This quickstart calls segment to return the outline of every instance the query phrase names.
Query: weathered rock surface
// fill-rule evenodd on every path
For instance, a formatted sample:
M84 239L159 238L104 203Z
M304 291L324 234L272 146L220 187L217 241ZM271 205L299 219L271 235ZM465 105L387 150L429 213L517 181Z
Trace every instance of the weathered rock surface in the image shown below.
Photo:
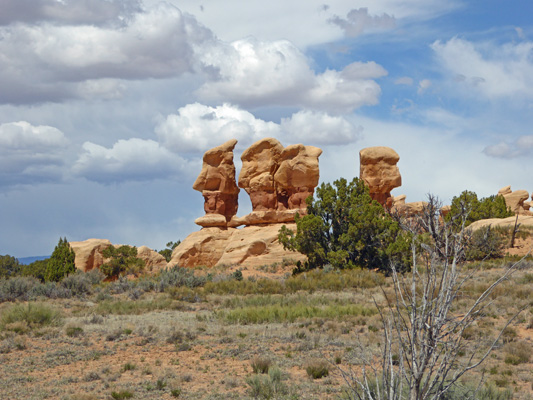
M273 138L265 138L253 144L247 149L243 153L241 157L242 163L242 168L239 177L239 187L242 188L249 194L253 211L258 211L275 210L277 207L277 200L276 189L274 181L274 175L279 167L279 161L283 148L280 142Z
M502 188L498 191L498 195L500 195L504 197L506 204L515 214L524 215L533 215L529 210L531 204L525 201L529 198L529 193L525 190L520 190L512 191L511 186L507 186Z
M90 271L95 268L99 268L106 260L103 256L103 251L107 248L111 246L119 247L121 245L113 245L108 239L88 239L88 240L69 243L75 254L75 264L76 268L84 272ZM140 246L137 250L137 256L145 262L145 271L149 273L156 272L167 266L166 259L160 254L146 246Z
M496 227L514 227L516 220L516 216L512 216L505 218L499 218L479 220L474 222L467 228L475 231L476 230L485 227L489 226ZM533 216L527 215L518 215L518 224L524 226L533 227Z
M314 188L318 185L319 177L319 167L318 158L322 154L322 150L313 146L305 146L301 144L287 146L280 155L280 165L274 176L277 194L277 210L306 210L306 206L305 199L314 194Z
M166 267L167 263L166 258L154 250L151 249L146 246L141 246L137 248L137 257L141 259L145 262L145 271L149 273L153 273L157 272Z
M361 149L360 154L360 177L366 184L369 188L370 195L375 200L386 207L391 208L393 204L393 199L390 193L392 189L401 186L401 176L397 164L400 158L398 154L391 148L382 146Z
M428 203L423 201L414 202L406 203L406 195L401 195L399 196L390 198L391 211L399 214L406 217L414 217L422 214L424 210Z
M95 238L83 241L71 242L69 243L75 254L75 265L77 269L86 272L99 267L104 263L104 259L102 253L106 248L112 246L111 242L106 239L93 239Z
M233 150L238 140L232 139L221 145L209 150L204 153L202 170L193 185L193 189L202 192L204 199L204 209L206 214L218 214L224 216L227 222L237 213L239 188L237 186L235 178L235 168L233 160ZM209 220L205 220L203 226L207 226Z
M241 267L256 267L262 265L269 265L284 259L305 260L305 256L299 253L284 250L278 240L278 232L283 224L273 224L260 226L248 226L241 229L204 228L189 235L174 251L168 266L178 265L184 267L208 266L208 267L237 264ZM290 229L296 230L295 224L285 224Z

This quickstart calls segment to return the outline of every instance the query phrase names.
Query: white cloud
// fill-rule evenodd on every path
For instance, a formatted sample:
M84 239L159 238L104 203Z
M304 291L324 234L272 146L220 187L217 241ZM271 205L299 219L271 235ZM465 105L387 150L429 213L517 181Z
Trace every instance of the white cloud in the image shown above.
M380 15L370 15L367 7L363 7L358 9L352 9L347 15L345 19L338 16L335 16L329 19L330 22L340 27L348 37L356 37L364 33L370 32L370 33L378 31L389 30L396 27L396 22L394 17L388 14L384 13Z
M132 13L140 10L140 0L68 0L64 1L58 0L2 0L0 3L2 10L0 17L0 25L12 24L16 22L34 22L49 21L79 24L78 23L99 25L106 23L117 23L129 17Z
M431 80L427 79L424 79L419 82L417 93L420 95L424 93L432 84Z
M0 27L0 67L2 71L0 86L5 88L0 94L0 102L11 102L20 103L47 100L58 101L79 95L79 89L74 83L108 78L139 79L175 77L193 70L196 61L193 46L212 40L211 32L198 24L194 17L182 14L179 10L165 2L144 11L135 13L123 21L123 26L100 26L92 24L77 25L44 23L34 25L18 24Z
M56 128L49 126L34 126L27 122L21 121L19 122L5 123L0 125L0 186L8 186L20 184L38 183L48 181L57 181L61 179L61 167L64 163L65 151L69 143L64 134Z
M238 146L242 148L264 137L275 136L279 134L280 130L278 125L272 122L266 122L257 118L249 112L228 104L212 107L197 103L193 103L180 108L176 114L172 114L161 120L154 130L163 144L172 151L180 153L197 152L203 152L212 147L234 138L239 141Z
M83 152L75 163L72 169L75 175L84 177L89 180L102 183L111 183L127 181L145 181L159 179L176 178L188 173L188 165L187 161L163 147L155 141L134 138L126 140L118 140L111 149L89 142L83 144Z
M344 118L339 116L331 116L325 113L318 113L307 110L304 110L292 115L290 118L283 118L281 122L281 129L283 130L286 141L292 143L296 141L300 141L306 144L327 145L343 145L357 141L361 136L362 127L354 125Z
M297 106L336 113L349 112L364 105L377 104L381 91L379 86L373 79L381 77L387 74L384 68L373 62L364 63L355 62L345 67L342 71L329 70L317 75L310 69L307 58L291 43L287 41L263 42L252 39L235 41L229 46L220 45L203 52L202 61L206 66L211 66L217 73L196 92L200 98L208 100L228 101L244 106L257 106L272 105Z
M401 77L396 79L394 82L394 84L399 85L406 85L410 86L413 85L414 82L412 78L410 77L404 76L406 77Z
M533 135L525 135L519 137L511 143L507 142L501 142L497 144L488 146L483 149L483 152L490 157L506 159L511 159L521 157L529 156L533 154Z
M484 43L475 43L455 37L446 42L436 41L431 46L444 70L453 77L456 81L465 85L468 92L482 95L487 99L511 98L517 96L528 98L533 97L533 93L530 89L533 85L533 60L531 56L533 49L533 42L508 43L504 44Z

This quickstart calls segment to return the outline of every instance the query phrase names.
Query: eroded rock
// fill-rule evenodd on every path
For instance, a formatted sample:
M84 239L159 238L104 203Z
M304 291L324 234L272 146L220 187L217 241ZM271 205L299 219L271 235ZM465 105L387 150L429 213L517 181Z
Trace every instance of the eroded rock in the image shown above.
M369 188L369 192L372 198L390 209L393 204L393 199L390 193L392 189L401 186L401 176L397 164L400 158L398 154L392 148L381 146L362 149L360 152L360 177L366 184Z
M504 197L506 204L515 214L524 215L532 215L531 211L529 211L530 203L526 202L530 196L528 191L524 190L520 190L512 191L511 186L507 186L502 188L498 191L498 195L500 195Z

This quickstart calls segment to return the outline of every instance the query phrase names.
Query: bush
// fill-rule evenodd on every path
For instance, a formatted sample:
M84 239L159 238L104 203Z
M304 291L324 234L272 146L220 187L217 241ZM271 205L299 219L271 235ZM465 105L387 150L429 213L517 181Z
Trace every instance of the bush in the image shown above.
M271 360L267 358L261 357L254 357L251 362L252 369L254 374L267 374L271 364Z
M458 229L461 218L458 218L462 215L467 214L465 227L478 220L494 218L505 218L513 215L513 213L507 206L503 196L491 196L478 200L477 194L471 191L465 190L459 196L453 197L450 211L446 216L446 221L454 221Z
M21 270L21 265L16 258L9 255L0 255L0 279L7 278L15 276L19 274Z
M42 282L45 282L48 262L48 258L44 260L37 260L27 265L23 265L21 268L21 276L34 277Z
M74 263L75 259L75 255L66 238L60 238L60 239L47 263L45 278L46 281L53 281L57 282L60 281L69 274L73 273L77 270Z
M280 369L276 367L271 367L268 372L268 375L253 375L245 380L250 387L249 393L251 398L258 399L269 399L278 398L287 394L288 390L287 386L282 381L282 373Z
M329 375L329 368L328 364L325 360L319 359L313 359L308 362L305 367L307 375L313 379L320 379L324 377Z
M72 292L67 288L59 285L55 282L47 282L38 284L32 288L29 297L33 299L40 297L45 297L50 299L65 298L72 298Z
M465 256L467 260L481 260L491 258L498 258L503 256L503 251L505 244L505 237L501 232L493 229L489 226L478 229L473 232L469 239L465 249Z
M3 301L28 300L30 295L30 294L34 288L40 285L40 283L36 278L30 277L15 277L7 280L0 280L0 301L5 302Z
M530 345L528 343L521 341L513 342L507 344L504 348L506 355L504 360L506 364L517 365L529 362L531 355L532 350Z
M7 330L11 324L22 323L26 324L30 329L37 328L44 326L58 326L61 322L61 316L60 312L46 305L37 303L30 303L26 304L15 304L3 311L0 317L0 327Z
M158 290L163 293L167 288L179 286L185 286L189 288L193 288L205 285L207 278L203 277L195 276L193 270L184 268L178 266L174 266L174 267L161 271L158 278Z
M81 272L77 272L68 276L61 281L61 286L71 292L72 296L83 296L92 292L92 286L91 279L85 273Z
M286 249L301 252L308 257L307 266L311 268L320 267L329 264L336 268L342 268L359 266L372 269L388 270L391 262L406 269L409 264L409 239L399 226L378 202L373 201L364 182L356 178L350 183L342 178L332 184L322 184L316 191L316 199L309 197L307 201L307 215L302 217L296 216L297 233L295 234L284 226L279 231L279 240Z
M144 268L145 264L143 260L137 257L137 247L124 245L119 247L109 246L102 253L105 258L110 260L103 264L100 268L101 272L105 274L108 277L116 277L128 274L138 275Z

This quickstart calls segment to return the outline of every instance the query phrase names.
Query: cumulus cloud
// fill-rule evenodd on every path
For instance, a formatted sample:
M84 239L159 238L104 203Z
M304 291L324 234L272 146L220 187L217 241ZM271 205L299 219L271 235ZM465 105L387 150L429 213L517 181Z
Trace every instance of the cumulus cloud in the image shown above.
M197 103L193 103L180 108L176 114L172 114L161 120L154 130L162 143L168 148L175 152L181 153L200 152L233 138L238 139L240 147L246 146L263 137L276 136L280 131L279 126L272 122L266 122L257 118L249 112L228 104L212 107Z
M519 137L514 141L510 143L506 142L501 142L497 144L488 146L484 148L483 153L491 157L497 158L508 159L513 159L513 158L529 156L533 153L533 135L525 135Z
M0 92L0 102L13 102L18 103L48 100L58 101L80 95L79 87L72 83L109 78L140 79L174 77L192 71L195 63L194 45L212 40L211 32L198 24L194 17L183 14L176 8L165 2L144 11L132 14L122 27L89 24L77 25L44 23L38 24L17 24L0 28L0 86L7 89Z
M177 114L173 114L161 119L155 130L162 144L174 152L183 153L202 153L208 149L233 138L238 140L237 149L243 150L254 142L265 137L275 137L287 143L303 142L321 145L340 145L356 141L359 137L362 128L356 127L344 118L340 116L332 116L324 112L316 112L309 110L302 110L287 118L283 118L280 124L265 121L234 105L226 104L216 107L212 107L196 103L185 106L179 109Z
M338 16L335 16L329 19L329 22L338 26L343 30L346 36L351 37L356 37L366 32L371 32L387 30L395 28L396 22L394 17L385 13L379 16L375 15L370 15L366 6L358 9L352 9L347 15L345 19Z
M61 180L61 167L64 163L64 154L69 142L62 131L50 126L34 126L27 122L21 121L19 122L5 123L0 125L0 185L7 186L20 184L37 183Z
M165 179L171 177L178 177L189 172L189 166L186 160L165 148L155 141L134 138L126 140L118 140L111 149L89 142L83 143L83 152L75 163L72 169L75 175L83 177L89 180L101 183L114 183L126 181L147 181L157 179Z
M531 98L532 94L530 89L533 85L533 60L531 56L533 49L533 42L527 41L516 43L495 44L491 43L475 43L456 37L445 42L437 41L433 43L431 47L435 53L443 69L454 78L456 82L466 85L469 91L482 95L487 99L509 98L515 96Z
M374 80L387 74L384 68L373 62L364 63L354 62L340 71L330 69L318 75L312 71L304 54L291 43L287 41L263 42L251 38L234 42L225 47L221 45L206 51L202 57L202 63L217 72L196 92L200 98L210 100L225 100L243 106L284 105L297 106L335 113L349 112L364 105L372 105L377 103L381 92L380 87Z
M140 11L141 5L139 0L25 0L0 0L0 9L3 11L0 15L0 25L6 25L18 22L23 22L27 23L47 21L60 22L74 24L92 24L97 25L120 22L131 16L132 13Z
M362 127L355 126L344 118L339 116L332 116L322 112L313 112L308 110L304 110L292 115L290 118L283 118L281 122L281 128L288 142L300 141L304 143L311 143L319 145L343 145L357 141L361 137Z

